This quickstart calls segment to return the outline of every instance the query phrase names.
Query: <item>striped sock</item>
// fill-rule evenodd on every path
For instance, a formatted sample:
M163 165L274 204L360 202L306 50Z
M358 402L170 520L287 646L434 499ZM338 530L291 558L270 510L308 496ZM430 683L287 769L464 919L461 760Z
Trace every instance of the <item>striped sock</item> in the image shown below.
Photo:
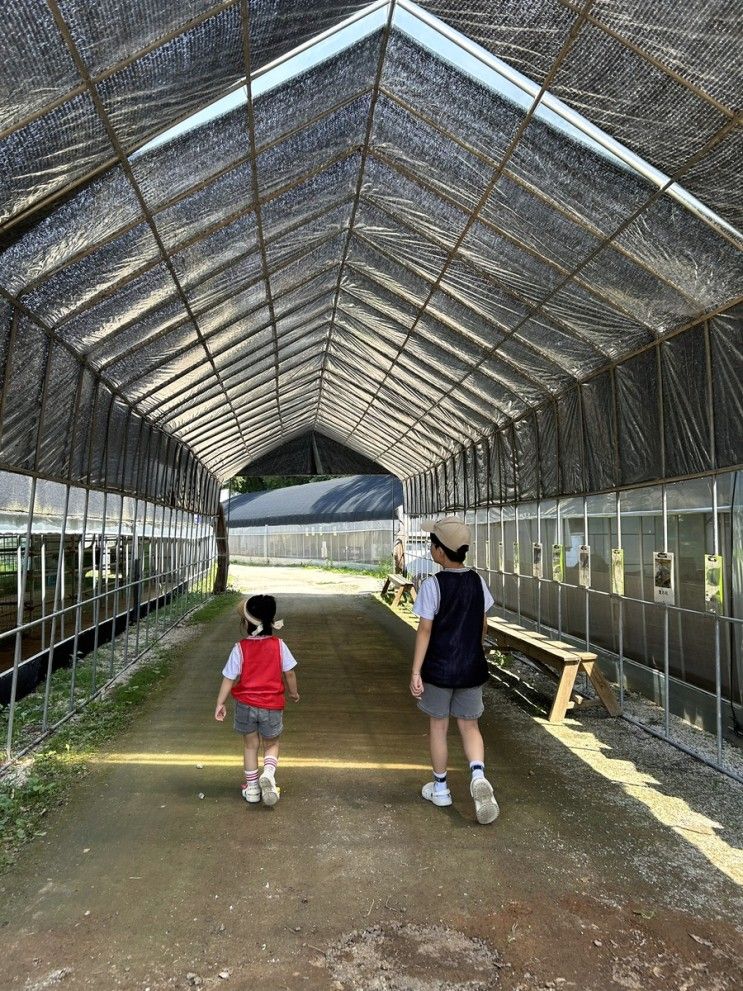
M479 761L470 761L470 767L472 774L472 780L476 780L480 778L484 778L484 763Z
M259 771L256 767L256 769L252 770L245 769L245 783L246 785L257 782L259 778Z
M447 772L440 774L434 771L434 793L443 793L448 790L447 779Z
M265 774L269 774L273 778L275 775L278 761L276 757L266 756L264 759L264 767L263 769Z

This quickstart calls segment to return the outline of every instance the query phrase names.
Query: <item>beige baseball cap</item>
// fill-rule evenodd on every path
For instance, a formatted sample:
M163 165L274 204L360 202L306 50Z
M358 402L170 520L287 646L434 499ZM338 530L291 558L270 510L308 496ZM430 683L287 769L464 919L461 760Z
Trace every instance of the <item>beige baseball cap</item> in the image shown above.
M462 520L456 517L446 517L439 520L426 520L421 523L421 529L434 534L442 545L450 550L457 551L464 546L469 546L471 542L471 532L469 526Z

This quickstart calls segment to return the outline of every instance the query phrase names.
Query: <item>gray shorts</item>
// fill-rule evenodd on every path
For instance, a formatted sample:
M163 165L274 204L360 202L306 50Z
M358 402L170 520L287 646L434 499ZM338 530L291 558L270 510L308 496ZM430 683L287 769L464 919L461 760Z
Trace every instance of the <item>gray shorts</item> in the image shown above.
M234 703L235 707L234 716L234 730L242 735L257 732L265 739L272 739L278 737L283 731L283 710L261 708L247 705L236 700Z
M456 718L476 720L481 716L484 710L482 695L482 686L466 688L445 688L429 684L424 682L424 691L417 704L422 711L432 717L441 719L451 716Z

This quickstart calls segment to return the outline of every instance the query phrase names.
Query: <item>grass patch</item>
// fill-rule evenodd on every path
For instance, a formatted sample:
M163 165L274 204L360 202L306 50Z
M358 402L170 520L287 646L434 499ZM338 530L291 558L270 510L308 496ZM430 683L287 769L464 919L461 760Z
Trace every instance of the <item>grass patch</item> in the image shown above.
M92 756L131 723L146 701L158 698L164 687L165 678L178 659L178 649L155 645L131 672L127 680L85 705L77 696L77 690L91 689L90 668L84 663L78 665L76 677L76 704L82 707L34 752L9 770L0 781L0 872L14 863L21 847L35 837L43 835L44 818L50 810L65 805L72 785L88 772ZM43 688L19 701L16 706L14 725L27 730L39 725L44 698ZM189 624L209 622L233 606L239 598L239 593L229 592L209 600L188 620ZM53 673L51 698L64 707L59 714L50 707L50 722L53 711L58 719L68 710L71 688L71 672L66 668ZM7 706L2 715L7 718Z
M188 620L188 625L197 625L211 622L213 619L221 615L231 607L236 607L238 603L244 596L238 591L233 589L229 589L219 595L214 596L201 608L194 613Z

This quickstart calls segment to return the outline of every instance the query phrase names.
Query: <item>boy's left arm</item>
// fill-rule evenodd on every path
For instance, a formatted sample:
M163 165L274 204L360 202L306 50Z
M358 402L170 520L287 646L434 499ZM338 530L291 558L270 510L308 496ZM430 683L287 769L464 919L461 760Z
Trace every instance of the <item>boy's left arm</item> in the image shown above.
M226 709L225 702L236 679L231 679L224 677L219 692L214 717L218 721L223 722L226 716Z

